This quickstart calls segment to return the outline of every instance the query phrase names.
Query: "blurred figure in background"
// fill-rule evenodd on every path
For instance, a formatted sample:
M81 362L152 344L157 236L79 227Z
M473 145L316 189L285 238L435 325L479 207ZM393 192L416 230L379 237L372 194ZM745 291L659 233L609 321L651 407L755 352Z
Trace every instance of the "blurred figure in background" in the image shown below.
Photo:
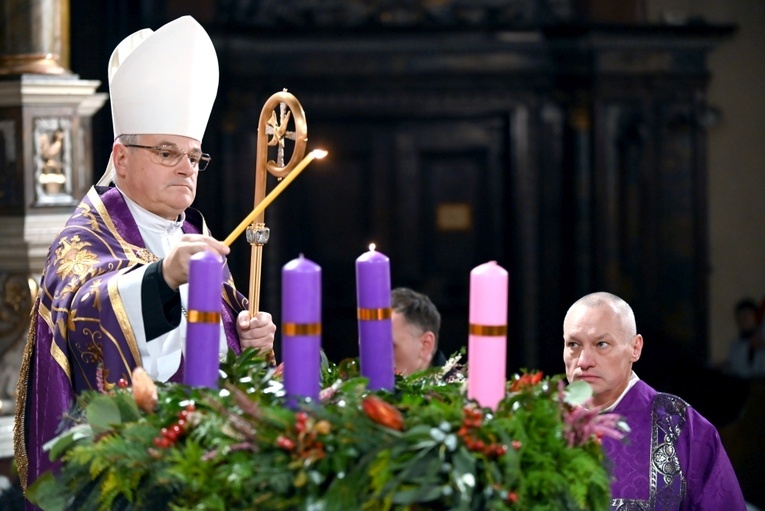
M732 373L743 378L760 377L765 377L765 333L758 314L758 306L752 298L743 298L736 305L734 309L734 315L738 330L737 338L733 340L730 347L727 368Z

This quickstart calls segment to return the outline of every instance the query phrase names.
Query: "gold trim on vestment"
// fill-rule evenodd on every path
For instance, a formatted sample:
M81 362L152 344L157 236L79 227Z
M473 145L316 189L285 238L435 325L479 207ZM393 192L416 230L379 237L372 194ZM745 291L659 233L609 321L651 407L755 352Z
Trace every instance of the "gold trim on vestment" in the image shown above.
M40 297L39 304L39 308L38 313L42 319L46 322L50 331L53 332L55 331L54 326L52 319L50 310L42 303L42 299Z
M29 375L36 343L36 333L38 321L38 309L40 302L40 295L31 309L30 327L23 353L19 377L17 384L17 397L16 402L13 443L14 447L14 462L16 466L22 490L26 493L28 478L28 470L29 460L26 448L25 429L26 409L29 381Z
M469 334L471 335L491 337L503 336L507 336L507 325L485 325L469 324Z
M51 344L50 353L51 356L61 368L68 377L71 382L72 379L71 370L69 362L67 356L61 349L55 341L56 339L55 335L53 335Z
M129 260L136 258L135 248L139 248L125 241L114 224L108 211L103 203L99 194L94 187L91 187L87 195L88 198L101 218L106 228L109 230L120 245L123 251Z
M283 323L282 327L283 331L283 335L294 336L309 336L320 335L322 330L322 324L320 323Z
M243 302L247 299L242 294L242 300L237 300L238 297L236 287L229 271L229 279L223 283L222 292L222 297L226 305L233 311L246 309L247 305Z
M56 337L56 330L52 320L51 311L42 303L42 299L39 299L37 314L46 323L52 335L52 339L50 351L51 356L61 368L70 380L72 379L70 363L67 356L58 345L55 341ZM60 332L61 338L66 339L66 331L65 322L62 321L60 327L63 331Z
M220 323L221 317L221 312L212 312L193 310L187 310L187 323Z
M392 309L389 307L385 308L357 308L357 316L359 320L381 320L390 319L392 316Z

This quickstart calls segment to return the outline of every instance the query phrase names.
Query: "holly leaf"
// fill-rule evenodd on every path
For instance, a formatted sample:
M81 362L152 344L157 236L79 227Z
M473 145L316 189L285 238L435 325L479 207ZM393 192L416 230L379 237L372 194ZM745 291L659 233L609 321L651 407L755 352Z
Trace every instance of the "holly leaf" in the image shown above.
M410 489L397 491L393 496L392 501L393 503L401 505L411 505L416 503L427 502L440 498L443 492L443 487L438 485L424 485Z
M141 412L139 409L135 399L131 393L125 392L118 394L115 399L115 402L120 410L122 423L137 421L141 416Z
M47 511L64 511L71 502L72 498L71 494L67 492L65 487L57 482L52 472L46 472L39 477L28 489L26 493L27 499L33 504Z
M44 444L43 449L50 452L49 456L52 462L59 459L62 454L74 443L84 438L88 438L93 436L93 430L89 424L79 424L62 434Z
M96 434L102 433L112 430L115 425L121 424L121 414L118 406L111 397L105 395L101 395L95 397L88 405L86 411L86 415L88 422Z
M586 401L592 397L592 387L587 382L579 380L572 383L565 389L564 398L565 402L574 406L582 406Z

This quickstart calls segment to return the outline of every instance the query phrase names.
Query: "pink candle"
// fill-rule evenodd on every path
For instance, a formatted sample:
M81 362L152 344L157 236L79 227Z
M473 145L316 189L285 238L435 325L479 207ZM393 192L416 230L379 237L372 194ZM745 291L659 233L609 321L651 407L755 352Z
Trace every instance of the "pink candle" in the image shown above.
M373 244L368 251L356 259L357 309L360 355L360 373L369 380L369 388L373 390L383 389L392 390L394 385L393 341L391 315L391 287L389 258L383 254L374 250Z
M186 385L201 386L218 389L221 306L221 291L223 283L221 257L214 252L205 250L191 256L189 271L187 326L185 344L183 380Z
M469 341L468 350L468 398L476 400L481 406L495 409L498 403L504 398L506 381L507 308L508 298L508 272L494 261L490 261L473 269L470 276Z
M320 387L321 312L321 267L302 255L287 263L282 270L282 356L284 364L284 382L288 403L293 407L300 398L318 399Z

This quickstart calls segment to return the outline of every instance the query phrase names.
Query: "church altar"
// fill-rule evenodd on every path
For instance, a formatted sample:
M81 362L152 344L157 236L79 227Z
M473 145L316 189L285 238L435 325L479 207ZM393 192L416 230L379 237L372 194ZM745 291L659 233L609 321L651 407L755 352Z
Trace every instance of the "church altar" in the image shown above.
M67 418L67 430L47 445L51 457L63 463L57 475L46 473L28 490L28 497L43 509L242 510L454 509L465 510L597 510L609 508L609 470L599 441L604 435L622 437L622 426L617 417L585 408L592 391L585 382L564 386L563 377L525 371L507 380L505 396L493 410L468 399L459 353L444 366L405 377L397 375L394 390L368 390L368 380L360 375L357 358L322 365L320 399L286 402L281 370L250 349L222 361L218 388L156 383L138 368L130 387L125 380L83 394Z

